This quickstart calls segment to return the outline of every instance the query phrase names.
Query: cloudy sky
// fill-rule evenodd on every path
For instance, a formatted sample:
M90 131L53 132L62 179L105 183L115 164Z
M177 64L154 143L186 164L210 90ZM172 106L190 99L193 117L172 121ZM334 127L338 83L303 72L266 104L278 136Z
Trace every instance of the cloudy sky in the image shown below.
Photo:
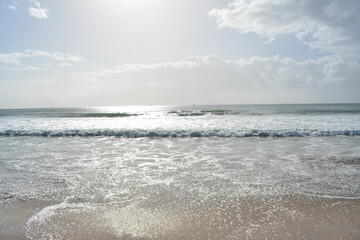
M84 106L174 104L224 104L360 102L360 0L160 0L63 0L59 1L37 0L0 0L0 108Z

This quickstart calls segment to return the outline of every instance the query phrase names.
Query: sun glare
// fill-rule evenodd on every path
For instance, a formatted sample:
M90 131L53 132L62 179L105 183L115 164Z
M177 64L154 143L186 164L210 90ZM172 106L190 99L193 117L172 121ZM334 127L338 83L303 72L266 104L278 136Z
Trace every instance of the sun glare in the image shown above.
M104 0L106 1L101 1L101 4L106 4L106 7L116 8L117 9L124 10L122 9L127 10L135 8L141 8L145 7L147 8L151 6L154 6L162 0Z

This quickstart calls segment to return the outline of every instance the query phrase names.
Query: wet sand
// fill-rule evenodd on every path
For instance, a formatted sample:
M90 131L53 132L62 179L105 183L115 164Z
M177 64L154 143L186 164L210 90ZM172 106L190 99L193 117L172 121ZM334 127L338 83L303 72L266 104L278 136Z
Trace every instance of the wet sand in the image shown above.
M203 240L208 239L222 240L227 239L309 239L337 240L341 239L352 240L359 239L360 233L360 199L338 199L307 197L280 197L263 199L247 198L226 198L218 196L205 200L199 199L188 202L180 202L175 199L164 198L162 202L149 200L122 204L92 204L80 202L56 203L44 203L25 201L2 202L0 206L0 239L14 240L31 239L93 239L126 240L139 239L143 240L160 239L186 240L193 239Z

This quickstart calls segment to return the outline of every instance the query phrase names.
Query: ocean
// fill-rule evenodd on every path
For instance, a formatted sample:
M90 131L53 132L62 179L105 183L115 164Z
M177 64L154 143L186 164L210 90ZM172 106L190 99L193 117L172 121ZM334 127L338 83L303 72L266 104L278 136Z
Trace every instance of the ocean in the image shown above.
M286 104L277 105L140 106L118 107L24 109L1 109L0 115L0 239L18 240L25 239L129 239L151 240L156 239L220 239L360 239L360 104Z

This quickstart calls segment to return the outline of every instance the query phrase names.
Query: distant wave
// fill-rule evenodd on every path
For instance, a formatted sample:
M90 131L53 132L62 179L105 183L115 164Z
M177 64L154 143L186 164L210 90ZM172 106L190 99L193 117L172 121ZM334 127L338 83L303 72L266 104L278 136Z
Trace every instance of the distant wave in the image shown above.
M295 130L291 131L273 130L242 130L234 131L218 130L214 129L210 130L164 130L162 129L154 130L133 129L135 130L74 130L52 131L41 130L37 131L11 130L4 130L0 131L0 136L10 137L25 136L50 137L73 137L77 136L84 137L110 136L117 137L133 138L148 137L154 138L199 137L232 137L236 138L251 137L297 137L320 136L335 136L339 135L350 136L356 136L360 135L360 130L344 130L330 131L308 130Z
M130 113L122 112L113 113L93 112L84 113L80 112L73 112L69 113L55 112L54 113L50 112L44 112L36 113L38 112L29 113L27 112L23 113L23 112L18 114L18 115L11 112L3 113L0 112L0 117L18 116L28 117L49 118L116 118L125 117L138 116L143 114Z
M71 108L67 109L30 109L8 110L0 110L0 118L7 117L14 117L21 118L25 117L30 118L119 118L128 117L145 116L154 113L164 114L171 117L185 117L212 116L216 117L237 116L243 117L244 116L249 117L283 115L290 116L296 115L301 116L305 115L312 116L335 115L360 115L360 109L322 109L290 108L255 108L242 109L238 108L230 109L223 108L197 109L191 109L181 108L170 110L169 109L157 110L154 112L143 111L137 112L113 112L100 112L96 109L76 109Z
M237 110L229 110L220 109L216 110L208 110L186 111L187 110L171 111L167 113L169 114L175 114L179 116L202 116L206 114L215 115L238 115L251 116L274 115L282 114L286 115L290 114L291 115L295 114L296 115L320 115L343 114L360 114L360 110L353 109L347 110L340 110L336 109L332 110L313 110L309 109L305 110L277 110L260 113L251 111L241 110L235 111Z
M179 116L202 116L207 114L214 115L237 115L254 116L258 116L262 115L262 114L254 112L245 111L241 111L227 110L220 109L216 110L207 110L189 111L182 110L176 111L171 111L167 113L170 114L175 114Z
M75 114L71 116L70 115L67 117L76 117L93 118L108 118L123 117L138 116L139 114L121 113L88 113L84 114Z
M355 109L341 110L336 109L332 110L328 110L324 109L325 110L301 110L294 112L297 114L311 114L315 115L332 114L360 114L360 110Z
M205 112L199 111L171 111L167 113L170 114L175 114L179 116L202 116L206 114Z

